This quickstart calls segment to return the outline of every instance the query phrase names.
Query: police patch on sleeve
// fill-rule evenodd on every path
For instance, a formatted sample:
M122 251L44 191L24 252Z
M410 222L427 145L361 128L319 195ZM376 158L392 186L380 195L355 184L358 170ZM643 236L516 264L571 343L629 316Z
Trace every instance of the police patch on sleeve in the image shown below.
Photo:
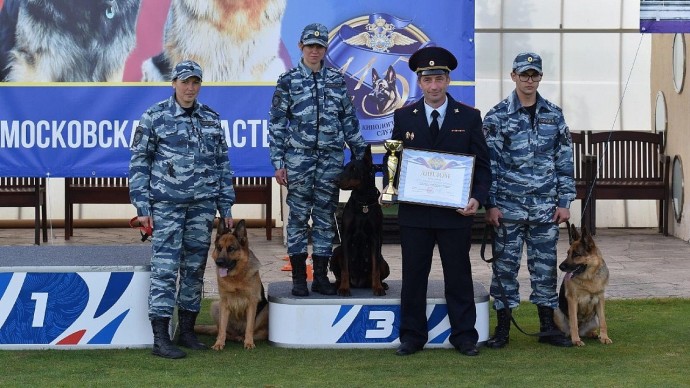
M141 126L137 126L133 139L133 145L138 145L141 140L143 136L144 128Z
M571 146L572 144L572 138L569 130L565 132L565 136L562 139L562 145L567 146Z
M281 102L280 92L277 90L276 89L272 98L272 106L275 107L279 107Z

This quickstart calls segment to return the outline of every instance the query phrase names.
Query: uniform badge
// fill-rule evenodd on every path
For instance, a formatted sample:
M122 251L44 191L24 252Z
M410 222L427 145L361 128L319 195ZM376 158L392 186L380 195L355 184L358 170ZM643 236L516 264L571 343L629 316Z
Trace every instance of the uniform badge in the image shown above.
M272 98L272 105L273 107L277 107L279 106L281 101L280 92L277 90L276 90Z
M435 65L435 61L431 60L430 62L429 60L429 66L434 66Z
M133 139L133 145L138 145L141 140L143 136L143 134L144 128L141 126L137 126Z
M417 108L416 110L415 108L413 111L414 114L417 114L418 112Z

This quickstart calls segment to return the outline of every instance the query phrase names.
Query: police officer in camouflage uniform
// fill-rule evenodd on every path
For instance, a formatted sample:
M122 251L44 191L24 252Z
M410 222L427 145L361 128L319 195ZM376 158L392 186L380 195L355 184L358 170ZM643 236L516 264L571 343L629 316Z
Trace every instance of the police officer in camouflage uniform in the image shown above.
M306 261L308 254L308 223L310 216L312 221L312 256L314 272L312 291L331 296L337 292L330 282L327 273L334 235L334 218L339 192L335 180L343 168L345 142L353 150L357 158L363 158L366 144L359 130L359 123L349 96L343 75L336 69L325 67L323 59L328 45L328 30L322 24L309 24L304 28L298 46L302 53L300 64L279 77L270 110L269 135L270 155L277 183L287 187L287 202L289 209L287 228L288 253L292 269L293 286L292 294L296 296L309 296L306 279Z
M514 59L511 79L517 84L513 93L490 110L485 117L483 125L491 158L492 180L486 216L487 223L495 226L494 251L498 256L493 264L495 274L490 288L498 320L494 335L486 342L489 348L502 348L509 343L510 311L519 306L520 298L517 278L524 243L527 247L527 262L532 290L530 301L537 305L542 333L549 332L553 334L540 336L538 341L564 347L573 345L553 324L553 310L558 306L557 283L557 254L556 247L559 235L559 224L570 219L569 207L576 194L573 175L573 156L571 136L560 108L542 97L537 91L542 75L542 59L536 53L521 53ZM504 305L496 277L500 277L509 306ZM499 227L502 218L505 229Z
M131 148L130 175L129 182L131 203L136 207L139 221L144 226L149 225L155 229L152 237L153 255L151 262L151 282L149 298L149 314L154 336L153 354L167 358L182 358L186 354L172 344L168 333L169 321L177 304L180 334L178 344L191 349L205 349L206 345L198 341L193 329L200 306L204 275L214 218L218 209L227 227L232 227L231 207L236 199L232 183L233 172L228 159L228 148L218 114L209 107L197 101L202 79L202 68L194 61L183 61L176 65L172 73L173 96L150 107L143 115L136 130Z

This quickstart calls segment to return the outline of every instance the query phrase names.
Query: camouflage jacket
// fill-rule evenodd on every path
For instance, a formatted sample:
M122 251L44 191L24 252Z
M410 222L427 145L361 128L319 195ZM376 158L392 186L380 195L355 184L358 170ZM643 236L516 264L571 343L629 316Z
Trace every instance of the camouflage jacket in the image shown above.
M492 180L487 207L496 207L496 197L508 199L530 197L553 198L559 207L567 208L575 198L575 194L572 140L560 108L537 94L537 104L534 124L530 124L530 115L522 106L515 91L490 110L483 120L483 128L485 133L491 161Z
M330 150L342 152L346 142L358 158L363 157L366 144L359 130L359 124L354 107L348 94L344 77L335 69L323 66L318 73L313 72L300 61L298 66L281 75L278 80L270 111L269 138L271 162L275 169L284 168L284 158L287 150L291 148L309 150Z
M151 216L150 203L155 202L187 203L211 199L216 201L216 206L222 217L231 217L231 207L236 199L232 182L233 173L228 157L228 148L218 114L207 106L196 102L191 117L180 107L173 96L156 104L143 113L132 142L129 178L130 198L139 216Z

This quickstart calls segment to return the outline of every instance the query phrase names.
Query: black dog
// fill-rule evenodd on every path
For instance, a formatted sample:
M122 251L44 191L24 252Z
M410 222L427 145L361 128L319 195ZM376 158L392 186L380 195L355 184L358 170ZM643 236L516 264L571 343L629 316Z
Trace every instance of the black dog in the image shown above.
M382 281L390 275L389 266L381 254L383 215L382 208L378 201L379 192L375 185L375 173L372 159L371 146L367 146L365 157L361 160L351 159L340 176L338 184L341 190L352 190L351 196L345 206L342 217L341 246L334 249L330 265L336 279L335 285L339 296L351 296L350 288L366 288L371 287L374 295L379 296L385 295L385 290L389 287Z

